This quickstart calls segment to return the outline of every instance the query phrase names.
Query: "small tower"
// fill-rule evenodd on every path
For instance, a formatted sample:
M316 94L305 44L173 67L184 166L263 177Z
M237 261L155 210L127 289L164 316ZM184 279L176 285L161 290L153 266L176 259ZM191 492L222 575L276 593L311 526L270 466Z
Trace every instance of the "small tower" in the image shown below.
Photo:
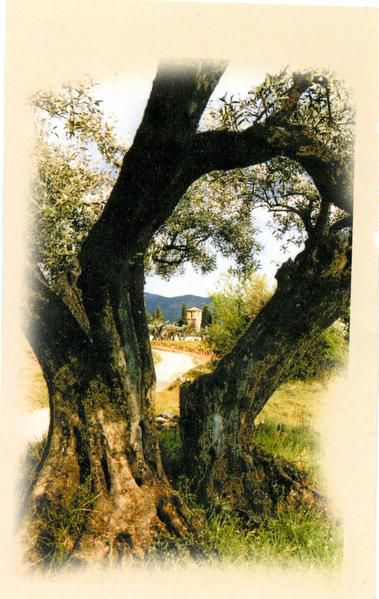
M187 318L188 326L192 328L194 328L195 332L200 332L201 327L202 311L201 309L196 307L192 307L187 310Z

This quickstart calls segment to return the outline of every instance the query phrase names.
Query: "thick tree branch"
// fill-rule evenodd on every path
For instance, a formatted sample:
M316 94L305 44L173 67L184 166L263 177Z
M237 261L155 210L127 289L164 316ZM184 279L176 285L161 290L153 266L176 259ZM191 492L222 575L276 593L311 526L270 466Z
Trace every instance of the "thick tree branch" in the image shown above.
M209 99L227 64L198 61L185 64L162 64L156 76L142 122L136 134L133 145L125 157L120 174L101 217L92 230L83 247L80 259L82 270L91 262L91 269L97 268L97 264L109 263L116 258L123 259L145 249L153 234L168 217L193 178L187 176L188 156L199 121Z
M342 160L321 143L310 129L301 124L291 123L289 119L301 95L310 83L305 76L295 77L293 87L289 92L288 104L269 117L264 124L257 124L241 132L211 131L196 133L198 124L210 96L222 75L225 65L199 61L185 65L162 65L158 71L141 125L137 132L133 145L125 157L120 174L101 217L92 230L83 246L80 258L82 273L78 283L85 296L93 297L97 286L116 278L127 261L131 265L144 253L154 234L170 215L191 183L204 174L214 170L227 170L255 165L279 156L285 156L298 162L310 175L324 200L347 211L351 211L351 187L347 169L341 166Z
M221 130L201 132L197 135L192 155L193 169L199 177L203 174L216 170L228 170L245 167L264 162L281 155L296 161L309 173L320 193L327 201L352 214L352 193L351 174L348 167L344 166L342 160L323 146L315 137L313 133L303 125L288 123L284 125L268 124L262 125L254 125L241 132Z

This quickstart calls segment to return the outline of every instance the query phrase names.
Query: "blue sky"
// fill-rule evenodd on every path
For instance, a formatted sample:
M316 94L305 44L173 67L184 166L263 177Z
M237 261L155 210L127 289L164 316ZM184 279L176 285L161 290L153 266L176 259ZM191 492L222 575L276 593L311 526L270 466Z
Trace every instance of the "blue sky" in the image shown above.
M117 132L121 140L128 145L132 143L135 132L142 118L156 70L157 63L143 64L137 73L124 72L116 73L107 81L100 83L97 88L97 97L103 101L103 108L106 116L114 120ZM188 264L183 275L172 277L168 282L156 276L146 278L146 291L167 296L172 296L190 293L205 296L215 290L219 283L222 276L231 264L229 260L219 256L217 263L217 270L207 276L197 272ZM278 266L290 255L295 255L299 249L293 248L288 251L285 257L280 250L280 243L272 237L272 232L267 229L267 218L262 210L255 212L255 219L261 231L259 239L264 249L259 257L263 271L267 276L270 283L274 283L274 276ZM242 95L254 86L262 82L265 72L237 64L231 63L227 69L214 93L215 98L221 97L227 92Z

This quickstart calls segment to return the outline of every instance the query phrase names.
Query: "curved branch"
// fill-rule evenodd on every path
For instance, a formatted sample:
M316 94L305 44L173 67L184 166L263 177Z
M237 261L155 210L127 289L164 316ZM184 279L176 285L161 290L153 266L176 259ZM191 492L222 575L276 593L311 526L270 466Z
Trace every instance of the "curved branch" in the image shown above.
M188 168L187 159L199 121L209 99L226 67L226 63L196 61L188 63L160 64L142 122L136 134L132 147L125 156L119 177L99 220L93 228L83 246L80 258L82 270L91 262L92 269L98 270L116 258L124 259L144 250L154 233L169 216L193 178L188 181L186 173Z
M283 156L296 161L307 171L312 178L322 197L327 201L352 214L352 202L351 165L346 165L334 153L330 152L316 139L314 134L305 126L293 123L279 124L273 124L268 123L264 125L254 125L240 132L222 130L208 131L197 134L192 155L193 169L199 177L203 174L216 170L227 170L246 167L265 162L279 156Z
M80 257L82 273L78 282L87 307L98 286L117 278L123 264L131 264L144 253L154 234L170 215L189 186L201 176L214 170L224 170L255 165L279 156L285 156L298 162L310 175L324 200L351 212L351 190L349 168L344 166L341 159L319 142L312 130L301 124L292 123L288 120L309 83L307 76L294 77L293 87L289 90L288 102L263 124L256 124L241 132L217 131L196 132L203 111L225 68L225 64L196 61L189 64L161 65L156 76L142 122L136 134L134 142L124 159L120 174L102 214L83 245Z

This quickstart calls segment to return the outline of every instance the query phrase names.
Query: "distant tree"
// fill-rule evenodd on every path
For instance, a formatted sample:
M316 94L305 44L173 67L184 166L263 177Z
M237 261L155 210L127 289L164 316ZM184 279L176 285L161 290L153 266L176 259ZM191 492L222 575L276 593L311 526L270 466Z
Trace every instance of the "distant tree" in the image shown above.
M250 281L243 283L229 278L222 289L211 295L212 303L209 309L213 319L207 331L206 340L212 351L222 356L228 353L235 345L237 341L269 300L273 293L270 289L265 275L256 275ZM348 327L341 318L319 334L315 334L305 349L298 352L289 378L301 380L319 376L323 376L344 365L346 361L348 348Z
M182 304L181 315L179 319L178 320L178 325L181 326L185 326L188 324L187 313L187 306L186 304Z
M212 315L209 307L207 304L203 306L202 313L201 328L205 328L209 326L212 322Z
M245 285L244 292L244 300L249 320L253 320L258 314L270 298L273 292L269 285L265 275L256 274L247 281L249 282Z
M235 343L268 300L271 294L266 278L261 275L255 275L250 280L244 282L229 276L222 289L210 295L212 301L209 310L211 314L212 321L208 327L206 338L208 344L213 351L221 356L226 354L234 347Z
M157 306L157 307L154 313L154 320L158 321L159 322L163 322L164 320L164 316L162 311L160 307L161 306Z

